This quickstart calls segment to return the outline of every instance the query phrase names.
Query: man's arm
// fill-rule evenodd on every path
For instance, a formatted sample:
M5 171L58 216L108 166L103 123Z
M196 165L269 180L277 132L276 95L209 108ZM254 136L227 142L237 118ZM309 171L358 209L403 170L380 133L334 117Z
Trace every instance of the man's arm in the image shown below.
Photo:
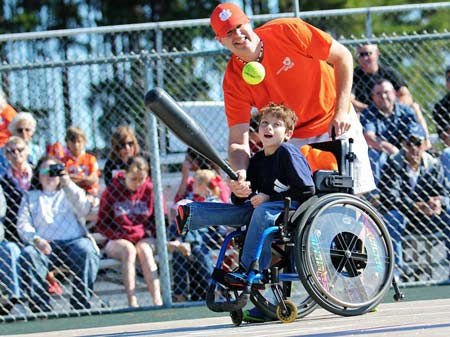
M350 104L350 99L353 76L353 59L352 55L348 49L337 41L333 40L327 62L333 65L334 69L336 85L336 107L334 116L332 122L332 126L334 126L337 137L350 129L351 124L348 115Z
M238 124L230 127L229 132L229 143L228 154L230 163L233 169L235 170L239 177L239 181L230 181L230 190L238 197L247 197L251 191L248 182L245 182L247 176L246 172L249 162L250 155L249 138L249 123L244 123L242 124Z
M378 139L375 132L369 131L368 132L364 132L364 136L366 140L369 147L379 151L388 153L390 155L396 154L399 150L396 146L386 141Z

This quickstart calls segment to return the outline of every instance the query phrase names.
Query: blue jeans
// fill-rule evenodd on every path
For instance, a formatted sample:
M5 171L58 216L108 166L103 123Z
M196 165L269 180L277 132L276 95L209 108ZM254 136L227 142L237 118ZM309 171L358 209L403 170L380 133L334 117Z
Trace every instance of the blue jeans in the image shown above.
M58 240L50 242L53 252L49 255L42 254L34 245L28 245L23 249L21 262L23 273L23 281L27 289L28 294L33 304L46 311L50 308L50 297L47 291L47 284L46 279L49 269L63 265L70 270L73 275L72 288L72 295L70 301L73 308L77 310L90 308L89 300L91 296L99 265L99 257L90 239L83 237L75 239L62 241Z
M382 169L388 158L388 157L387 153L370 148L369 147L368 153L371 166L375 181L375 185L376 183L377 187L381 176L381 173Z
M172 261L173 267L173 274L174 294L178 295L182 295L188 300L190 292L190 301L196 301L205 300L209 284L209 278L213 271L213 267L210 255L208 251L204 245L197 245L193 244L191 248L191 255L188 257L183 256L180 252L174 252Z
M22 294L21 283L21 270L19 266L19 259L21 251L19 247L16 243L12 242L5 241L0 243L0 282L6 291L6 295L11 298L20 298Z
M247 270L252 267L253 263L259 262L259 267L259 271L269 268L272 255L271 249L272 237L271 235L264 241L261 255L258 261L256 254L259 242L265 229L275 225L275 222L284 209L284 201L276 201L272 202L264 202L254 209L249 201L241 205L237 205L221 203L197 202L186 204L190 209L190 213L187 225L187 230L195 230L211 226L217 226L222 225L234 227L248 226L241 259L241 265ZM295 209L299 206L299 202L293 201L290 208Z

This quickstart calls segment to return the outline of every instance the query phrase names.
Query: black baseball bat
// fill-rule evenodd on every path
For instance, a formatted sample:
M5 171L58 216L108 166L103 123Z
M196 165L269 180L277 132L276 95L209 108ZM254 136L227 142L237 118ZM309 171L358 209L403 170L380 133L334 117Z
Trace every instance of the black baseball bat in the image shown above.
M157 87L145 93L145 106L159 119L183 142L201 155L219 166L231 179L236 180L239 178L230 166L228 162L221 158L217 151L212 146L202 130L199 126L181 107L164 89Z

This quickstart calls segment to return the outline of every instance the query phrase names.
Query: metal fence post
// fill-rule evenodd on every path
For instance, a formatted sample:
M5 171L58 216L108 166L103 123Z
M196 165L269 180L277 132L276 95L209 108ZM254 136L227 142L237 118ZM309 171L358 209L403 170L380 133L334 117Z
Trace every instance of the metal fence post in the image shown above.
M152 180L154 188L154 205L155 219L157 238L157 246L159 261L159 269L161 284L161 289L163 301L165 307L172 307L171 285L170 278L169 257L167 247L167 241L165 220L164 213L163 189L160 166L160 157L158 137L157 122L156 117L149 111L146 112L146 124L148 128L148 132L146 138L147 145L150 151L151 157L150 163ZM147 67L145 82L146 86L146 90L149 90L154 85L151 68Z

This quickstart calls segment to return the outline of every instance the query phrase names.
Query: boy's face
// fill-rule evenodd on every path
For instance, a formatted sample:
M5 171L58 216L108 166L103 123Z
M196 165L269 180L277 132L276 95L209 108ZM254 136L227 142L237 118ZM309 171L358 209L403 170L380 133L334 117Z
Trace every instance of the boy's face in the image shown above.
M282 143L289 139L292 135L292 130L287 131L284 121L276 117L271 114L265 114L261 118L258 130L258 135L263 145L265 153L269 155L275 152Z
M67 146L70 152L75 156L79 156L82 152L84 148L85 144L85 142L83 138L81 137L71 137L67 139Z

